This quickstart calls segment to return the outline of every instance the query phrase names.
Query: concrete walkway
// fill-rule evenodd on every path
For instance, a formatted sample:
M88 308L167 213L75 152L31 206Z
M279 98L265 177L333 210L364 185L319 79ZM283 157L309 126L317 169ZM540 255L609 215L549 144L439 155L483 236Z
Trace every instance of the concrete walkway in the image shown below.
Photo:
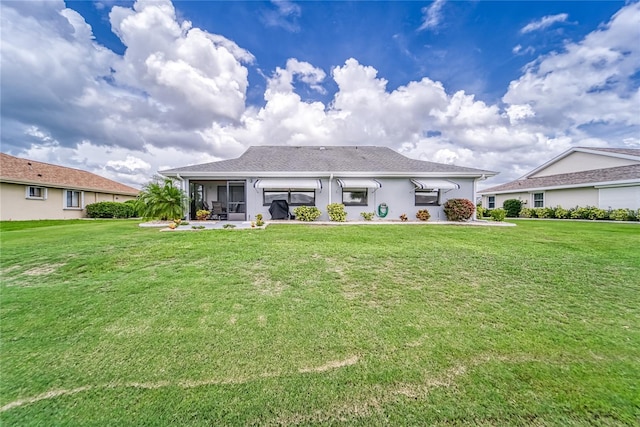
M481 220L465 222L435 221L408 221L404 222L397 220L350 221L343 222L321 221L308 222L293 220L271 220L265 222L265 226L252 228L261 229L272 224L330 226L369 225L394 225L403 226L420 225L424 226L435 225L478 226L488 226L507 227L517 225L513 223ZM140 227L151 227L160 228L160 231L191 231L221 229L225 229L225 224L230 229L251 229L251 221L188 221L188 225L181 225L172 230L168 228L169 221L154 221L139 224Z

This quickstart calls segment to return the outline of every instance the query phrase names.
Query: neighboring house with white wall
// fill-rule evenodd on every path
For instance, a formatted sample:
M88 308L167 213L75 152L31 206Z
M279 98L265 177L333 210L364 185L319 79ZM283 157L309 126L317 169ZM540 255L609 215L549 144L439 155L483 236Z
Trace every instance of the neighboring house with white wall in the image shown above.
M259 212L266 219L271 218L268 210L273 200L284 199L289 203L291 212L297 206L317 206L322 212L321 220L329 220L326 207L329 203L344 203L347 213L347 220L361 220L361 212L376 212L378 219L384 212L380 205L387 205L386 219L398 219L402 213L413 219L419 209L429 209L432 221L446 220L442 206L449 198L463 198L475 201L477 181L496 174L490 171L411 159L385 147L367 146L253 146L238 158L160 171L161 175L182 181L183 189L189 191L191 202L188 217L194 218L195 211L202 208L204 201L209 207L214 202L222 202L229 220L252 220Z
M533 170L517 180L480 191L483 207L491 209L502 207L506 199L519 199L528 207L561 207L565 208L593 206L603 209L616 209L621 208L636 209L640 208L640 149L580 147L575 147Z
M139 190L105 178L89 172L16 157L0 152L0 221L13 220L64 219L82 218L86 216L85 205L105 201L123 202L137 197Z

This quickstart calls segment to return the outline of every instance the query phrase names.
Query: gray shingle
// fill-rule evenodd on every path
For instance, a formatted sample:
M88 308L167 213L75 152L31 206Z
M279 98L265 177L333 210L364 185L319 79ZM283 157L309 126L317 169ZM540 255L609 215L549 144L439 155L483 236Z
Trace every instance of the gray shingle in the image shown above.
M402 155L387 147L367 146L255 146L250 148L243 154L239 158L166 170L161 173L233 172L245 172L249 173L272 172L331 172L335 173L346 172L423 173L435 172L450 173L473 173L494 175L495 172L425 161L411 159Z
M635 156L640 158L640 149L636 149L614 148L609 148L589 147L576 147L586 149L598 151L613 153L626 155Z
M570 173L561 174L532 178L521 179L486 189L479 192L481 194L487 194L496 192L513 191L525 191L532 189L565 186L578 186L583 184L608 182L637 179L640 179L640 164Z

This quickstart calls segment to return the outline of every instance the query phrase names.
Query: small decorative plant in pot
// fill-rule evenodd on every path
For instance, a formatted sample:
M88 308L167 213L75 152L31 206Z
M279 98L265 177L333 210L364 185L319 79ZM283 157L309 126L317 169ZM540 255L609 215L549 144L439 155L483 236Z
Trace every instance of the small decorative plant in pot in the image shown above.
M422 221L428 221L430 218L430 214L428 210L426 209L422 209L418 211L416 215L416 218Z
M362 216L364 220L368 221L372 221L375 215L375 212L362 212L360 215Z
M209 217L210 213L210 211L202 209L196 212L196 219L201 221L205 220Z

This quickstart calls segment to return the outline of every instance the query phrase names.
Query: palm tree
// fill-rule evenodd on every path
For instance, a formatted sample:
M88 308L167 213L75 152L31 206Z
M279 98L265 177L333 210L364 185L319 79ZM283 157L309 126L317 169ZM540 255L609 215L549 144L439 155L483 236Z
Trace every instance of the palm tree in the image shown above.
M188 201L188 197L183 190L175 186L173 180L169 178L154 177L154 180L145 185L138 197L136 204L138 210L144 218L167 220L170 219L179 219L183 218L186 205Z

